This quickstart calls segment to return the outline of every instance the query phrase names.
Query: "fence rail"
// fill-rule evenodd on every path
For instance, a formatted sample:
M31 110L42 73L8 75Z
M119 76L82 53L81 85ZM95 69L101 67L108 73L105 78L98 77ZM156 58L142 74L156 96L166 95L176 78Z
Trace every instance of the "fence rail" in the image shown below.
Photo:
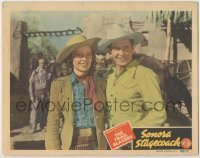
M77 27L76 29L71 29L60 31L37 31L24 33L25 36L28 37L36 37L51 36L67 36L79 34L83 32L81 28Z

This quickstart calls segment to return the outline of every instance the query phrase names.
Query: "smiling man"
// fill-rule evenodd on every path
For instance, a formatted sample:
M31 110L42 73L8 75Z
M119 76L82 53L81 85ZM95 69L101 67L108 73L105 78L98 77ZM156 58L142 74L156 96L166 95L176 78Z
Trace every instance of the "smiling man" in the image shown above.
M143 36L141 32L128 33L128 29L124 25L114 24L109 27L107 31L107 39L101 40L98 44L99 50L105 50L107 47L110 51L111 56L115 65L112 69L108 76L107 80L107 84L106 93L109 110L110 111L109 122L110 127L117 125L125 121L129 120L133 127L145 127L160 126L164 125L166 118L166 113L159 85L159 80L155 73L150 69L139 64L139 62L134 59L135 45L139 44L143 40Z

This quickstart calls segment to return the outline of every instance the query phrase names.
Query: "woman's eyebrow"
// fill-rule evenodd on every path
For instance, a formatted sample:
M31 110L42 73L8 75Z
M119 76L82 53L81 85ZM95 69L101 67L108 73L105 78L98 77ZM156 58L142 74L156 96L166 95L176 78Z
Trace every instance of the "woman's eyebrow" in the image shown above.
M76 54L81 54L81 52L77 51L73 52Z

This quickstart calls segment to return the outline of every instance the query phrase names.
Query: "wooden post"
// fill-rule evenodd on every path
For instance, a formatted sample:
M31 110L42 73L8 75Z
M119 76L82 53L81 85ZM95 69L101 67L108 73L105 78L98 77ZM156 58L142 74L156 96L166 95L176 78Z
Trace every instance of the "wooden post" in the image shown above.
M20 89L20 91L24 91L21 89L26 89L28 84L28 80L29 62L29 55L27 42L27 38L24 33L26 33L27 29L27 25L25 22L21 21L11 21L11 37L10 35L11 41L11 47L10 45L11 52L10 50L11 67L10 71L12 75L16 80L19 85ZM21 84L24 86L20 87L20 85ZM16 83L12 83L15 84L16 86Z

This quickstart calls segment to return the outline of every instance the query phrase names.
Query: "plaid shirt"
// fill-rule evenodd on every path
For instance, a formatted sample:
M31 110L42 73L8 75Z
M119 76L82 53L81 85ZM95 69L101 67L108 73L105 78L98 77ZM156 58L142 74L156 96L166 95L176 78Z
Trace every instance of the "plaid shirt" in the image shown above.
M74 112L74 126L80 128L88 128L95 127L93 111L93 108L91 104L88 103L90 102L85 96L85 86L83 82L79 81L76 77L74 73L71 73L70 76L70 78L72 85L74 100L74 108L73 106Z

